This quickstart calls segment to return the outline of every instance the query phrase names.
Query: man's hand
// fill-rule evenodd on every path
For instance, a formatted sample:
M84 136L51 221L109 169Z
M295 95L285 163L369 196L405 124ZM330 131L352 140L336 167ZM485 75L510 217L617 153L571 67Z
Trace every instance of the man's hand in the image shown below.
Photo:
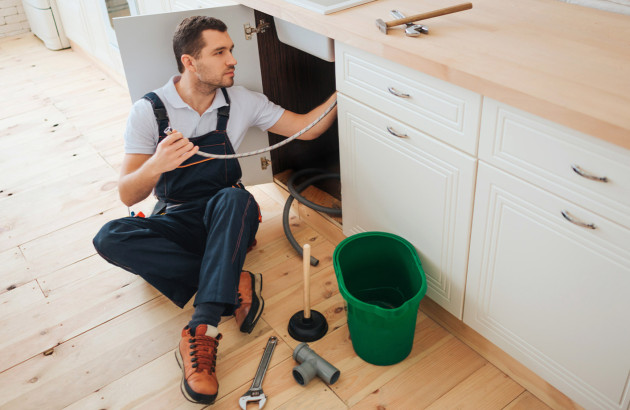
M287 137L289 137L300 131L318 118L333 103L336 98L336 91L324 103L305 114L299 114L286 110L280 118L268 131ZM297 138L303 140L311 140L318 137L329 128L337 117L337 106L335 106L332 111L328 113L325 117L309 130Z
M119 194L122 201L129 207L148 197L162 174L178 167L186 160L196 154L199 149L179 132L175 131L158 143L155 154L126 154L123 160L119 182Z
M199 147L194 145L189 139L184 137L180 132L174 130L171 134L165 137L157 146L156 151L149 161L151 161L151 165L159 174L173 170L182 164L186 160L194 155L198 152Z

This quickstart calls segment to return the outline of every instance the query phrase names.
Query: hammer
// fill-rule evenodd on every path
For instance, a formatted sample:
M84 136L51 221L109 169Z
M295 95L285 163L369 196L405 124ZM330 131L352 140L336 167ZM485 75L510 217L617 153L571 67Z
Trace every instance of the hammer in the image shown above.
M414 22L461 11L467 10L472 8L472 3L465 3L445 8L433 11L411 16L387 22L385 22L381 19L376 19L376 25L383 33L387 34L388 29L391 27Z

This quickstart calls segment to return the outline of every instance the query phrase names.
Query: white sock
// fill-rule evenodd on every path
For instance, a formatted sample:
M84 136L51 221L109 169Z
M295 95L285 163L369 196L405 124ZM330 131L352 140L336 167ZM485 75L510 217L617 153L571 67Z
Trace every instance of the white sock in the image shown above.
M207 329L205 335L214 338L216 338L219 333L218 328L214 326L207 325Z

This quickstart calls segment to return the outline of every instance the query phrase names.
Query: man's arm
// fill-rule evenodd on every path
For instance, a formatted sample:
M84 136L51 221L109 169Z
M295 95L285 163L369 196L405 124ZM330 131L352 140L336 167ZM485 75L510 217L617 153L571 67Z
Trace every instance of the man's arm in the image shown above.
M147 198L151 193L162 173L170 171L176 168L197 152L199 148L178 132L175 131L158 144L155 154L125 154L123 161L118 186L121 200L126 206L131 206Z
M305 114L299 114L286 110L280 118L268 131L287 137L291 136L303 129L317 119L333 102L336 98L336 92L322 104L309 112ZM308 131L301 135L298 139L305 140L311 140L317 138L329 128L337 117L337 107L335 106L323 119Z

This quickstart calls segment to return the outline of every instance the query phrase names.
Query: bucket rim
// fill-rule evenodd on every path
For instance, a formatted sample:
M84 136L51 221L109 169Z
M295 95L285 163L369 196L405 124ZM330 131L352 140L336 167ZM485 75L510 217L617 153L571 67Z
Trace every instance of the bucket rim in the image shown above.
M427 283L426 276L416 249L409 241L402 237L392 233L380 231L367 231L352 235L342 240L335 248L333 255L333 265L342 297L347 301L351 301L353 305L364 310L370 309L381 316L391 317L393 315L401 315L408 310L410 304L419 304L420 300L425 296L427 289ZM340 273L339 260L339 252L349 243L366 236L372 237L377 236L387 237L396 240L404 245L409 251L412 257L417 264L421 275L422 283L419 290L410 298L397 308L391 309L384 308L377 305L367 303L358 299L349 292L345 284L345 281Z

